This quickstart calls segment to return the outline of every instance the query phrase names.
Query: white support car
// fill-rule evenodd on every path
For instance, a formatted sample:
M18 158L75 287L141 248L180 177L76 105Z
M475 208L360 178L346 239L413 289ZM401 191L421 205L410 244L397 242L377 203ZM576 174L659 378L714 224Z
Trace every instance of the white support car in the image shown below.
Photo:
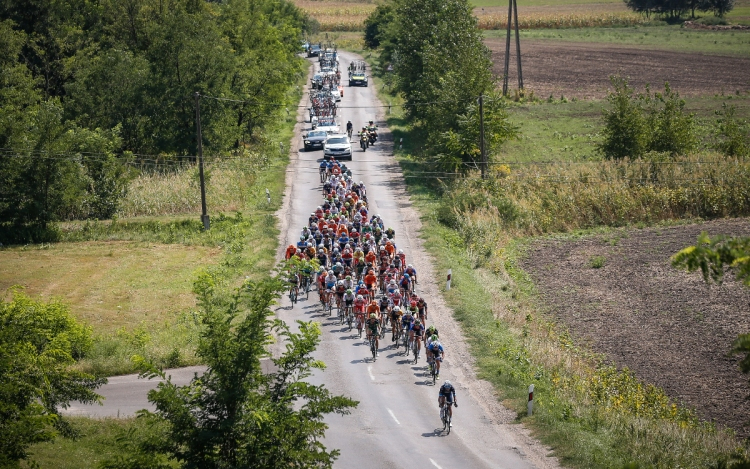
M351 144L347 135L345 134L330 134L326 140L323 147L324 151L324 157L328 158L345 159L352 160L352 151Z
M319 117L315 129L318 130L325 131L329 134L340 134L340 129L338 123L333 118L327 117Z

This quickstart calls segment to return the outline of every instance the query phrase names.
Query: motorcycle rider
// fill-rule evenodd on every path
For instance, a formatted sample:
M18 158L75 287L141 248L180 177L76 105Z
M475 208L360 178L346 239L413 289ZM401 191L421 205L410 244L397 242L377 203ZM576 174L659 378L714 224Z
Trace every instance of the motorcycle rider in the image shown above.
M351 139L353 131L353 125L351 121L348 121L346 125L347 133L349 138Z

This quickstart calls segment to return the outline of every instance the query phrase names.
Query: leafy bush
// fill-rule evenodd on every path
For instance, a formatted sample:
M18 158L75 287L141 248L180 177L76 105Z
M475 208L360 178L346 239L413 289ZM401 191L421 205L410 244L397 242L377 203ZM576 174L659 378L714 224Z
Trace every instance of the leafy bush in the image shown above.
M747 121L737 119L735 115L736 110L734 106L728 106L724 102L721 110L715 112L719 117L717 121L716 132L719 141L717 145L717 149L729 157L746 157L750 156L750 126Z
M18 461L28 458L27 449L31 444L54 439L57 431L70 431L58 415L58 408L67 405L72 399L87 403L97 402L100 397L93 391L106 381L90 375L71 370L70 366L89 352L92 346L91 329L77 323L63 304L55 301L48 303L33 300L17 289L11 291L12 297L10 301L0 300L0 443L0 467L18 467Z
M639 158L647 152L665 152L673 155L685 155L697 147L696 127L693 114L684 113L685 101L680 98L678 93L672 90L669 84L665 83L664 91L652 94L648 86L645 93L636 94L624 78L615 75L611 79L614 89L607 98L612 108L603 110L604 126L603 139L598 148L608 158L613 159L626 158Z

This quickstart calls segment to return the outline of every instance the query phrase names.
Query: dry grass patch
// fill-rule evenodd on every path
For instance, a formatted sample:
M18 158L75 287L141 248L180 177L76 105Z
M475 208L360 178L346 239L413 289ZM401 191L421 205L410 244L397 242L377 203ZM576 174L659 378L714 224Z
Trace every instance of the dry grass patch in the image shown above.
M65 243L0 250L0 291L15 285L22 285L31 296L57 297L70 306L74 315L93 327L97 334L111 334L124 327L128 329L140 324L154 324L173 319L178 313L195 307L195 298L191 291L194 270L199 267L217 263L220 253L220 249L198 246L170 245L130 242L93 242Z

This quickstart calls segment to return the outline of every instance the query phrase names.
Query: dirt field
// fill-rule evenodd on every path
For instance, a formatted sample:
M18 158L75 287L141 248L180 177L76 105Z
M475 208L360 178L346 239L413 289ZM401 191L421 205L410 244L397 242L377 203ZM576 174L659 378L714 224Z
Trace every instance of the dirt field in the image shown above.
M630 83L640 89L649 82L654 90L660 88L666 80L684 96L707 95L724 92L750 91L750 81L748 73L750 69L750 59L744 58L673 52L607 44L542 41L528 40L522 43L524 84L526 88L534 91L537 97L545 98L550 95L583 98L605 98L610 85L609 76L618 73L631 79ZM505 39L490 38L485 41L492 51L495 72L502 76L505 54ZM516 64L513 51L511 55L510 77L511 89L517 88Z
M674 399L696 409L701 417L734 428L740 436L750 437L750 385L737 366L740 356L726 356L731 344L738 334L750 332L750 289L732 281L708 288L699 273L690 274L671 268L669 257L683 247L693 244L701 230L711 234L750 235L750 219L712 221L704 224L678 227L620 231L573 241L545 240L533 243L522 266L531 275L550 314L569 327L572 334L595 350L604 354L619 367L629 367L641 380L660 386ZM606 260L602 268L591 268L592 256L603 256Z

